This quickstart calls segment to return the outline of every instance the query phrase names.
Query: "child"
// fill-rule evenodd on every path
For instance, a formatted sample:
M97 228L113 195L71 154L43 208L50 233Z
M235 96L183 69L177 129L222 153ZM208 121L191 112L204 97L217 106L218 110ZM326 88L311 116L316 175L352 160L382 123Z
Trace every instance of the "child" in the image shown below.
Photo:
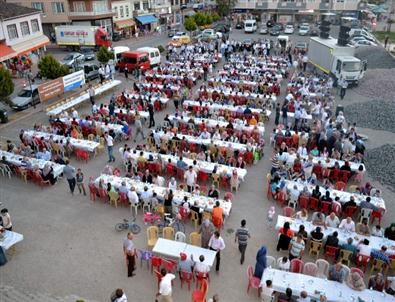
M268 211L267 214L267 222L269 227L272 228L272 223L274 218L275 212L275 207L273 206L271 206Z
M77 169L76 178L77 185L80 195L83 191L83 193L86 197L86 192L83 181L84 176L80 168Z

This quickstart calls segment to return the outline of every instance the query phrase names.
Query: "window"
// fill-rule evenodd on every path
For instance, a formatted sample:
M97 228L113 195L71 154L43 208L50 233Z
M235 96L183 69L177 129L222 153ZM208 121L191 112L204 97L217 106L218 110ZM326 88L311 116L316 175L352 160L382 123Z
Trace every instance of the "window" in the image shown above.
M115 18L119 18L118 12L118 8L116 5L114 8L115 17L114 15Z
M44 9L44 3L40 2L32 2L32 8L34 8L42 11L42 12L46 11Z
M28 22L26 20L25 22L21 22L20 24L22 36L25 36L30 35L30 31Z
M125 7L125 16L128 17L129 17L129 7L127 4Z
M53 13L57 14L59 13L63 13L65 12L63 2L52 2L52 9Z
M140 2L136 2L138 3L134 3L134 9L135 11L139 11L140 9Z
M40 29L39 24L37 19L33 19L32 21L31 19L31 24L32 32L34 33L40 31Z
M74 12L84 12L86 11L85 2L83 1L75 1L77 2L73 2L73 6Z
M13 25L7 25L7 29L9 38L10 40L18 38L18 34L16 24L11 24Z
M120 6L120 18L123 18L124 16L124 11L123 6Z
M96 12L104 12L108 11L107 1L94 1L92 2L93 4L93 11Z
M149 9L149 3L147 2L143 2L143 10L145 10L145 11Z

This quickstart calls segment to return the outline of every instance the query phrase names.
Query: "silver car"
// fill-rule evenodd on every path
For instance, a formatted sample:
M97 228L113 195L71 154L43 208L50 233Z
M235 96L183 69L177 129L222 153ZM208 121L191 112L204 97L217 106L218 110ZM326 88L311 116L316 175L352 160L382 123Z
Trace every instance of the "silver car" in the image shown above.
M22 110L27 109L30 105L34 105L39 103L40 102L38 90L38 86L32 84L31 88L31 90L29 86L21 90L17 95L17 96L11 99L11 108L15 109L16 110Z
M66 56L65 56L61 62L62 65L65 65L69 67L70 68L81 63L85 61L85 58L83 54L79 53L71 53Z

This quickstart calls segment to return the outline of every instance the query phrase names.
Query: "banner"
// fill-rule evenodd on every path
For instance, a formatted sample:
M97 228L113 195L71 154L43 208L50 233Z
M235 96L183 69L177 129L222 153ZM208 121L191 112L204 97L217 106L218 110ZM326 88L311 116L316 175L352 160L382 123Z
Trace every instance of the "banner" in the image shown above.
M70 91L78 88L84 84L85 84L85 77L84 70L81 70L65 76L64 75L63 80L64 92Z
M42 84L38 86L38 90L41 103L42 102L43 102L54 97L59 95L63 93L64 91L63 78L59 78Z

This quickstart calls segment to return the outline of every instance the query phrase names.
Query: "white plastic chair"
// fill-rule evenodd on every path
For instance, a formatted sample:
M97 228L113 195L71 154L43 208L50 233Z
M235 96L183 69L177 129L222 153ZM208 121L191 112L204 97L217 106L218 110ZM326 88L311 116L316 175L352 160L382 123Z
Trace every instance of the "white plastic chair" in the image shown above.
M347 265L343 264L342 265L343 269L345 273L343 283L346 282L350 273L350 269Z
M180 232L176 232L175 237L175 241L182 242L186 242L186 236L183 232L179 231Z
M329 267L329 262L323 259L317 259L315 263L317 266L317 272L316 276L319 278L320 278L324 279L328 277Z
M274 257L267 255L266 258L266 263L267 267L271 267L274 268L276 263L276 259Z
M360 221L361 223L363 219L366 218L369 223L370 219L370 218L372 214L373 210L374 209L362 208L360 212Z
M316 264L311 262L306 262L303 269L303 274L315 277L317 274L318 268Z

